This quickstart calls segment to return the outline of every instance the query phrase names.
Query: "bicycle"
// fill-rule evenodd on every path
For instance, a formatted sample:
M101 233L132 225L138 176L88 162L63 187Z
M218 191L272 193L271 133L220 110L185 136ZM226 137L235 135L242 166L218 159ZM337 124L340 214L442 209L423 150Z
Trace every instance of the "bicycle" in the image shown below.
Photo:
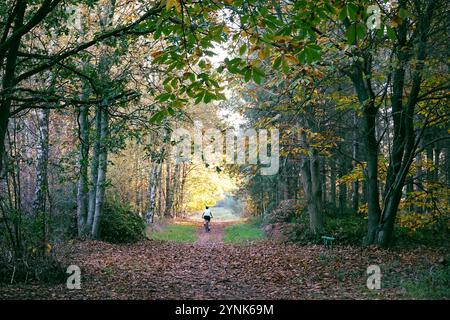
M211 218L209 217L205 217L205 222L203 224L204 228L205 226L205 231L207 232L211 232L211 229L210 224Z
M212 214L208 206L206 206L206 208L202 215L202 217L205 221L204 223L204 227L206 232L210 232L210 221L212 217Z

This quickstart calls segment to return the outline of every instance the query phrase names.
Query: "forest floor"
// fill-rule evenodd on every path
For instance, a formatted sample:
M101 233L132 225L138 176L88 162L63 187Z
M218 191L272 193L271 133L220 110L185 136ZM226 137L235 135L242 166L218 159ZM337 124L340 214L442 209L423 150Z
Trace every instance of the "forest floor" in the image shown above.
M424 247L406 251L344 246L338 246L328 249L320 245L301 246L264 240L239 244L230 244L222 241L225 223L214 223L210 233L205 233L201 224L197 222L198 240L189 244L173 241L147 240L128 245L115 245L97 241L76 241L59 248L59 255L66 265L74 264L80 266L82 273L80 290L68 290L65 285L17 284L0 286L0 299L401 299L410 297L408 288L419 283L419 269L428 272L441 267L445 253ZM369 290L366 286L368 265L378 264L382 271L382 290ZM424 297L434 297L431 292Z

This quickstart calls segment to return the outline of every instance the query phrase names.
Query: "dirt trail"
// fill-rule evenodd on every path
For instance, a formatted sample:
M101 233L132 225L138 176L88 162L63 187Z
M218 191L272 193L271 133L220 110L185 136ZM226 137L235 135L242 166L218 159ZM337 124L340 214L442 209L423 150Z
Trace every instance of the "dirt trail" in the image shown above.
M223 244L224 227L228 224L224 222L216 222L210 224L212 230L208 233L206 232L202 223L198 225L198 233L197 231L198 238L195 244L201 246L213 246Z

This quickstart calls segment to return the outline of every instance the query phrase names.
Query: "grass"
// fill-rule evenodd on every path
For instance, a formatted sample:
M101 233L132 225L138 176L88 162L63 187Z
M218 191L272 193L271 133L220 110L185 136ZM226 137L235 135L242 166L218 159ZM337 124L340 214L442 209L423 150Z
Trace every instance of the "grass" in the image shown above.
M197 230L196 226L192 225L180 224L170 224L172 225L167 225L163 227L160 231L153 231L148 234L149 239L172 241L182 243L194 243L197 239Z
M260 240L264 238L264 233L260 228L259 224L254 222L244 223L235 224L225 227L223 240L227 243L241 243L251 241L255 241Z
M427 259L423 259L419 264L412 265L404 269L402 273L398 273L397 271L401 266L400 260L395 260L385 266L386 270L383 275L382 280L382 288L400 288L405 299L450 299L450 272L449 255L446 256L443 263L436 264L432 263Z
M450 266L446 266L440 266L432 270L428 270L421 272L418 278L414 281L409 281L404 284L404 288L406 289L406 293L410 298L417 299L450 299Z

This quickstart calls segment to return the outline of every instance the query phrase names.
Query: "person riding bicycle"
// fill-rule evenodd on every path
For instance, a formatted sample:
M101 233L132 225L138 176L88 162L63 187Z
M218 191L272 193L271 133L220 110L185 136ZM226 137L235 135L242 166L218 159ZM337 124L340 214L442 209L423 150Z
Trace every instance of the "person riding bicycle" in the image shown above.
M202 217L205 221L205 228L209 233L210 229L209 224L212 217L212 213L208 206L206 206L206 208L202 215Z

